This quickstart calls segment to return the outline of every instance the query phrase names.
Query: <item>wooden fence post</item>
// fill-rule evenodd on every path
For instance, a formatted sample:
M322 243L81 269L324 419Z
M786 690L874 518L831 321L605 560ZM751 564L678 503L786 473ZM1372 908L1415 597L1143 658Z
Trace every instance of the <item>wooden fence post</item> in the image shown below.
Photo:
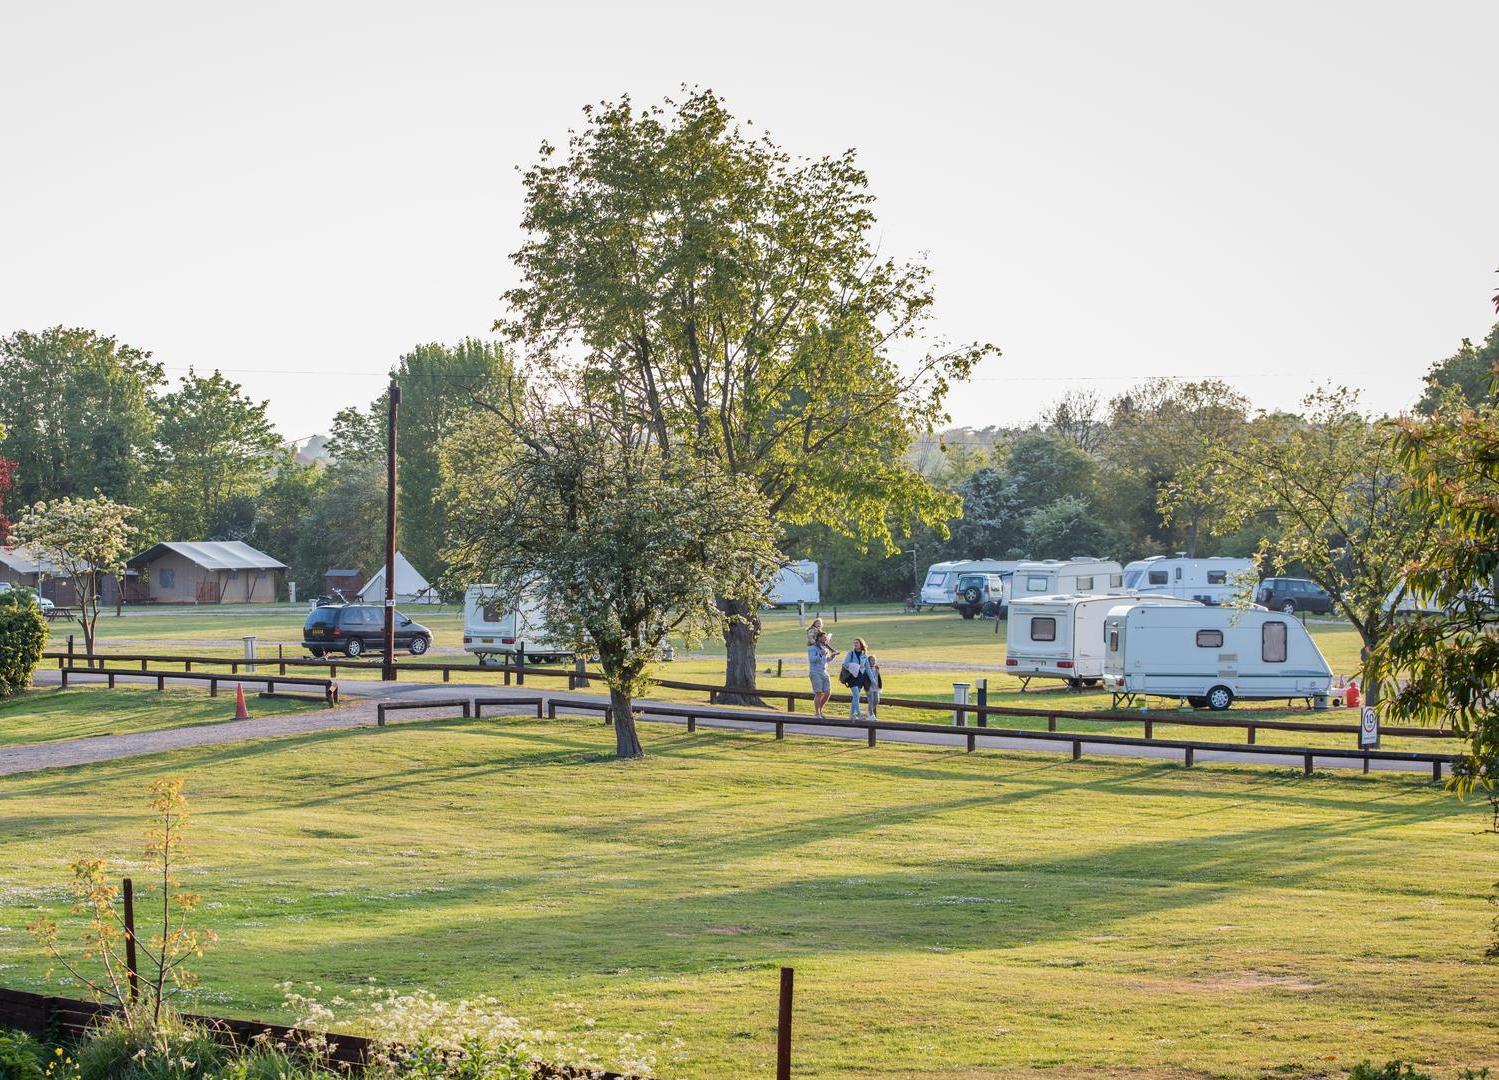
M777 1080L790 1080L791 1072L791 1028L792 1018L794 969L783 966L780 970L780 984L777 1035L777 1055L776 1074Z
M133 883L131 878L127 877L123 879L123 913L126 942L126 960L130 1002L135 1002L138 998L138 971L133 896Z
M1184 766L1188 768L1192 767L1194 763L1194 748L1189 746L1185 748L1184 761Z

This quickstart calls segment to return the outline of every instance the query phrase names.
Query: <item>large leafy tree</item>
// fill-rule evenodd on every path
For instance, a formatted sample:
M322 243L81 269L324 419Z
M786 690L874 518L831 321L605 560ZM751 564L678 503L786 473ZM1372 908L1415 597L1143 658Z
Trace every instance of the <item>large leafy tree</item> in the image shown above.
M178 389L157 399L156 447L151 470L155 532L166 538L182 540L207 539L216 524L232 523L244 515L224 514L225 509L236 500L248 500L259 493L271 469L286 449L266 416L266 402L256 402L218 371L199 377L191 368Z
M852 152L808 161L794 159L769 139L739 125L714 93L700 90L679 101L639 110L628 98L585 109L585 123L562 150L544 144L540 162L524 174L526 240L514 257L523 282L505 295L509 313L496 324L542 367L579 367L590 390L614 397L617 421L645 428L663 454L688 453L714 461L728 475L747 479L781 524L822 522L876 547L894 548L894 532L918 522L943 522L955 512L955 499L927 483L905 460L914 433L938 422L947 385L995 349L981 343L952 349L923 339L934 298L926 266L881 257L875 244L873 197ZM728 684L754 687L757 626L750 595L719 597L727 615Z
M1492 372L1499 363L1499 323L1495 323L1481 345L1475 346L1471 340L1464 338L1458 350L1453 355L1433 364L1424 378L1424 392L1416 408L1429 416L1447 402L1457 405L1477 406L1492 398Z
M1393 421L1368 418L1357 409L1357 394L1342 388L1316 391L1304 401L1304 417L1261 416L1247 436L1213 451L1205 495L1221 507L1224 518L1234 527L1257 519L1265 525L1259 557L1275 573L1294 568L1329 592L1336 608L1360 634L1365 662L1393 630L1406 586L1405 567L1424 554L1432 529L1431 520L1410 513L1402 492L1405 472L1395 445ZM1368 685L1370 703L1377 699L1378 684Z
M713 458L661 447L648 431L595 414L555 408L533 410L526 420L519 452L454 475L449 493L454 539L450 552L454 573L465 580L503 583L507 602L515 605L524 593L539 604L551 631L577 651L596 653L610 691L619 758L639 757L643 753L632 715L633 699L647 687L652 667L670 636L692 639L722 631L726 617L715 600L720 595L753 595L779 562L774 530L762 497L745 478L729 476Z
M1244 431L1250 408L1246 398L1220 380L1186 381L1155 379L1135 387L1112 401L1104 455L1109 467L1105 488L1113 495L1115 512L1121 509L1120 502L1134 510L1132 525L1137 544L1154 543L1178 547L1194 558L1204 538L1233 530L1221 485L1214 482L1212 452L1219 447L1231 447Z
M398 489L402 551L431 580L439 580L445 568L441 554L446 542L447 525L444 508L437 496L441 478L439 452L440 444L473 414L472 400L476 392L509 378L510 367L497 343L468 338L452 346L433 343L419 346L401 358L393 374L401 388ZM381 416L380 439L383 452L384 428Z
M57 326L39 332L19 331L0 339L0 425L6 430L0 441L0 455L15 462L15 499L20 505L98 491L128 502L142 495L143 469L150 447L154 418L149 405L151 391L164 380L163 371L149 353L88 329Z
M291 578L307 596L318 591L326 565L310 567L301 559L302 537L313 529L313 519L323 487L323 470L317 463L299 463L290 449L278 463L256 499L253 538L255 545L291 567Z

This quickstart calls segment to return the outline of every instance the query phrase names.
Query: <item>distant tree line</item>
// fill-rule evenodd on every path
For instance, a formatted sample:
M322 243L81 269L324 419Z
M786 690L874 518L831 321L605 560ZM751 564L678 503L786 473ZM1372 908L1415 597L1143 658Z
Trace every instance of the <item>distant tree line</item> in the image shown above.
M15 332L0 339L0 528L32 504L101 494L131 508L138 546L169 540L243 540L288 564L302 596L320 589L326 568L352 565L371 571L383 562L385 468L384 396L364 410L345 408L334 419L327 462L302 462L269 422L266 401L256 401L218 370L204 375L192 368L173 386L150 352L94 330L61 327ZM509 368L495 343L467 339L453 346L422 344L398 360L391 373L403 385L400 496L403 553L433 581L443 572L444 517L436 504L438 447L462 417L469 387Z

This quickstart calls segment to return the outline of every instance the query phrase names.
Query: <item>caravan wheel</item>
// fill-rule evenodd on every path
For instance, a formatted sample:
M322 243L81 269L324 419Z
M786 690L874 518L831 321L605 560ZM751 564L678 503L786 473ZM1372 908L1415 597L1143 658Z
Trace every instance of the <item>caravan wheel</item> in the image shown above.
M1228 686L1219 685L1212 688L1208 691L1205 699L1209 708L1214 711L1224 711L1230 707L1234 699L1234 694Z

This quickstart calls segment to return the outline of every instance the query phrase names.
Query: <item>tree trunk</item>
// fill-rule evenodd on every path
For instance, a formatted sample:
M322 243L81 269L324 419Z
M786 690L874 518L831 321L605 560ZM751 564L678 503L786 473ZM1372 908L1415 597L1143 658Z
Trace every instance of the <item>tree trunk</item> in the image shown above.
M637 732L633 712L633 702L631 696L611 687L610 696L613 715L613 723L616 735L616 755L618 759L631 759L642 758L644 754Z
M1199 528L1199 522L1195 516L1188 524L1184 545L1186 557L1195 559L1197 555Z
M726 647L726 664L724 684L748 692L721 694L718 699L719 703L726 704L765 707L765 702L754 692L756 688L756 645L761 629L758 613L745 601L720 598L716 601L720 611L730 618L723 635Z

